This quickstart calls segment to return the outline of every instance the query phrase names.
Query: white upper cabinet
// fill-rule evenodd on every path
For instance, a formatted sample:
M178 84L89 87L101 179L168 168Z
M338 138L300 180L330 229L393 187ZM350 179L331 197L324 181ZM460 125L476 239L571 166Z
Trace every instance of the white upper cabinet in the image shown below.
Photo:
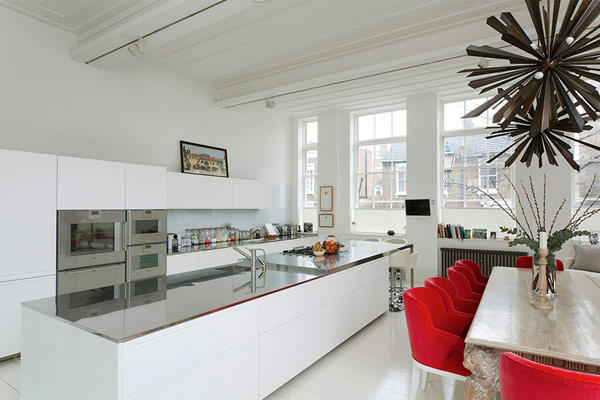
M167 172L167 208L172 209L232 209L232 179L216 177L178 173Z
M6 150L0 150L0 227L0 251L2 258L0 265L0 281L54 274L56 269L56 180L57 156Z
M125 163L123 163L59 156L58 161L58 210L85 210L108 209L125 209L125 192L126 172Z
M254 209L271 208L271 185L265 182L242 179L232 179L233 187L233 208L240 209Z
M133 164L126 164L126 209L167 209L167 186L166 177L167 175L166 168L162 167Z

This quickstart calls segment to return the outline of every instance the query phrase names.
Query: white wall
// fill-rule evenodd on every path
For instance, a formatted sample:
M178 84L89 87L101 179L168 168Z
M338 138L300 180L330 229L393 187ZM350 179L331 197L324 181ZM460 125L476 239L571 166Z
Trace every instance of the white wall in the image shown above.
M108 160L165 166L169 171L180 171L179 139L226 148L228 152L230 177L258 179L275 183L290 183L290 119L264 107L242 110L224 110L213 106L212 89L200 83L133 58L129 61L110 70L101 70L69 60L68 49L75 44L75 36L1 7L0 8L0 148L13 149Z

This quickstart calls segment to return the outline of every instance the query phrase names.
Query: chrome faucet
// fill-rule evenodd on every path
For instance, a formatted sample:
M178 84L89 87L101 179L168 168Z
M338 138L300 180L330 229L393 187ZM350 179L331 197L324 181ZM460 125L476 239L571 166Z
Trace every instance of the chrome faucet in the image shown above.
M265 263L266 255L264 249L249 248L250 254L245 252L236 246L232 248L250 261L251 261L251 274L256 277L256 261L260 262L262 266L262 271L259 277L259 279L263 277L266 273L266 261ZM263 252L263 259L257 257L257 252Z

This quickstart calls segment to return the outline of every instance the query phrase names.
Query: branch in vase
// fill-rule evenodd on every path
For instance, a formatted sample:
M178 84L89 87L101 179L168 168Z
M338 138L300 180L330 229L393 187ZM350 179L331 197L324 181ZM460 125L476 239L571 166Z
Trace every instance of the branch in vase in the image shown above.
M557 211L554 217L549 231L549 235L552 235L553 229L554 226L558 216L563 207L566 202L566 199L563 199L563 201Z
M521 188L523 189L523 193L524 193L531 211L532 216L538 232L542 230L541 227L539 220L538 221L539 213L537 217L536 215L536 211L534 208L529 195L524 185L522 179L521 182Z
M546 229L545 224L545 222L542 226L542 220L540 216L540 213L536 195L533 183L532 177L530 174L529 179L532 195L534 201L535 207L535 211L537 214L538 225L539 231L544 230Z
M509 178L508 181L513 189L517 198L518 203L522 213L529 232L528 236L533 238L534 236L533 232L531 229L528 219L521 201L520 195L519 195L518 191L513 183ZM525 231L525 229L522 230Z

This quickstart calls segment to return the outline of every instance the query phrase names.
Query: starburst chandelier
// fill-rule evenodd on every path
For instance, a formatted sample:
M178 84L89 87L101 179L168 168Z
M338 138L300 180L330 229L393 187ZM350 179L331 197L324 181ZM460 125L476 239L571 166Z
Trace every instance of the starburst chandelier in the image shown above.
M467 55L508 61L509 65L467 69L460 72L476 78L469 82L470 88L481 89L480 94L497 89L498 93L462 118L477 117L491 107L498 108L491 120L501 128L487 138L493 138L507 134L515 137L515 142L501 153L514 147L515 152L506 162L506 166L512 164L523 151L520 161L531 165L533 155L538 156L540 168L544 152L550 164L557 165L556 155L561 154L574 169L579 170L579 165L574 161L570 146L564 140L571 140L600 151L598 147L569 136L591 128L585 121L597 120L600 109L600 96L592 82L600 82L600 31L600 25L592 26L600 14L600 0L571 0L562 16L562 23L558 21L561 8L561 0L546 1L544 6L541 0L525 0L537 37L532 40L510 12L502 13L500 19L493 16L487 19L487 24L501 34L501 40L519 49L513 52L487 46L468 46Z

